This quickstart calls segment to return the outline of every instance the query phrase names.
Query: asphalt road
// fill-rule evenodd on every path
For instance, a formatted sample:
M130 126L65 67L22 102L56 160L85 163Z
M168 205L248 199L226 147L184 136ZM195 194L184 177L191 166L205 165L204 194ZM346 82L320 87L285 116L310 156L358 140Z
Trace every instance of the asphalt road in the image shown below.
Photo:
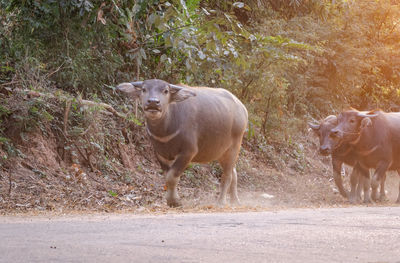
M52 217L0 217L0 262L370 262L400 262L400 207L355 207L353 208L311 209L288 210L273 212L186 214L148 215L108 215Z

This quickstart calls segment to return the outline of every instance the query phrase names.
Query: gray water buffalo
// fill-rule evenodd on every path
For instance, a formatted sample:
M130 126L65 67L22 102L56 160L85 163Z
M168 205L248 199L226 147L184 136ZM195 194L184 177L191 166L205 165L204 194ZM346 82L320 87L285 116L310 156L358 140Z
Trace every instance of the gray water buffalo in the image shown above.
M375 172L371 181L372 191L371 198L377 200L377 190L380 181L383 184L386 176L386 171L391 170L396 170L400 174L400 113L387 113L379 110L368 112L362 112L352 109L341 113L338 117L338 125L330 131L330 137L331 139L330 150L349 145L357 155L357 161L361 167L365 169L374 168ZM399 186L399 193L397 201L400 204L400 183ZM381 195L384 195L384 190L381 189Z
M357 154L352 150L351 146L344 144L333 149L331 146L331 130L336 127L338 123L336 115L331 115L322 120L319 124L308 123L309 126L319 138L320 146L320 153L323 155L331 155L331 159L332 163L334 180L340 194L344 197L349 199L351 203L354 203L361 198L361 190L364 186L364 202L370 202L369 197L369 190L370 186L368 181L364 181L369 179L369 170L362 167L357 163ZM343 163L354 167L350 176L351 188L351 194L344 188L341 174L341 170Z
M118 84L117 89L131 96L140 98L146 121L146 127L148 135L153 146L158 160L162 168L166 172L167 204L172 207L181 206L177 192L177 186L180 177L190 162L204 163L216 160L222 165L223 172L221 183L221 190L218 203L223 206L226 201L226 194L229 190L231 203L239 203L237 192L237 173L235 168L243 136L247 125L248 115L246 108L233 94L222 88L194 87L175 85L157 79Z

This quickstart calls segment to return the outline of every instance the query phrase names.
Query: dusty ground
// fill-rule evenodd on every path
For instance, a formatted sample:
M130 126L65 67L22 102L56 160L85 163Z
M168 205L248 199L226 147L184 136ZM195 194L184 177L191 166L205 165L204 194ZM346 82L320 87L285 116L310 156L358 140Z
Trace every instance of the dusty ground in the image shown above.
M14 159L14 165L0 172L0 213L5 214L24 212L37 213L49 212L62 213L77 211L94 212L114 212L118 211L141 212L164 212L168 210L164 197L164 178L152 154L150 144L144 152L148 155L135 151L135 145L121 145L120 153L126 160L120 163L119 172L91 172L89 167L82 167L77 164L68 165L58 160L53 140L36 133L32 137L25 153L25 158ZM314 207L345 206L349 205L336 191L332 178L329 158L319 156L316 152L316 141L309 134L303 143L307 144L300 158L289 158L287 162L279 158L278 154L266 161L245 143L238 163L239 179L239 196L242 202L240 207L215 208L215 202L218 192L220 170L217 164L191 166L182 177L179 187L179 192L184 206L173 211L236 211L263 210L298 207ZM396 199L398 191L397 175L389 174L386 185L391 204ZM348 188L348 178L344 177L345 183ZM302 168L295 165L302 163Z

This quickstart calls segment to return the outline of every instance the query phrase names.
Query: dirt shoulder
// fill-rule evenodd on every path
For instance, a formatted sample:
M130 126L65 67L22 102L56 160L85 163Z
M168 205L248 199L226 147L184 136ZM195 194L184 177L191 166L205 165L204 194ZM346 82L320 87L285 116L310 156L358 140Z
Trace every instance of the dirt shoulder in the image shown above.
M166 206L164 183L164 177L152 153L150 144L145 151L149 156L143 156L143 151L137 153L135 144L120 146L120 157L124 155L130 160L131 166L124 165L122 160L118 172L110 173L90 170L90 167L83 167L77 164L67 164L55 161L53 141L35 132L29 140L31 144L24 157L14 159L14 166L0 172L0 213L5 214L27 213L32 214L46 214L122 212L126 213L211 212L261 211L303 207L315 207L348 206L347 202L337 193L332 179L329 158L321 159L312 148L313 138L309 137L311 148L304 153L305 167L303 171L293 168L294 159L289 159L289 163L282 161L283 167L275 167L264 160L245 143L238 164L238 191L242 206L219 208L214 205L218 194L220 171L218 164L199 165L194 164L184 173L179 184L179 193L183 201L183 208L171 209ZM276 153L275 160L281 160ZM343 179L348 186L347 178ZM40 159L35 154L40 153Z

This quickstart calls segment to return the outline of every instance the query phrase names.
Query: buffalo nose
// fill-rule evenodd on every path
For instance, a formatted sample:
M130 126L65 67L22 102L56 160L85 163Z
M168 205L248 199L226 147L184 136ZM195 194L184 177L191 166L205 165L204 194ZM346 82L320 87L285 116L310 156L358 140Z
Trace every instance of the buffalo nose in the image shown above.
M159 105L160 104L160 100L156 98L149 98L147 102L148 104L153 105Z
M329 147L325 146L321 146L320 149L320 153L322 154L326 154L324 155L329 154Z

